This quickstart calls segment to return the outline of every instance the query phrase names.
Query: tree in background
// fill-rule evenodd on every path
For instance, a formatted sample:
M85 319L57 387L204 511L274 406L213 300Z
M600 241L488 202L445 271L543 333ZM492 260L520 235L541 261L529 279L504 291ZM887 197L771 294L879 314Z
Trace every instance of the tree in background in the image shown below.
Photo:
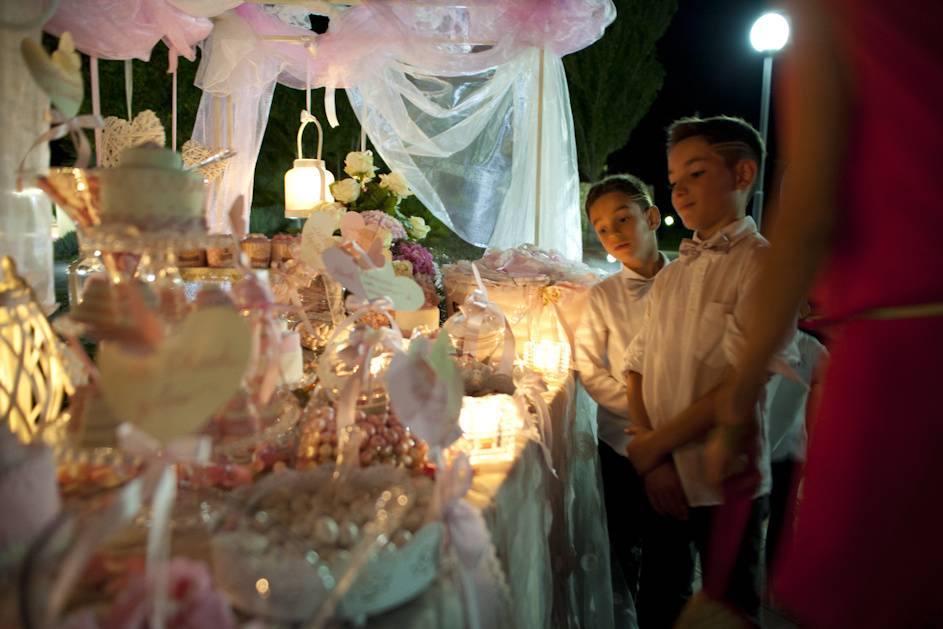
M614 0L617 10L617 17L600 40L591 46L564 58L572 110L580 175L582 181L596 181L603 175L608 155L626 144L632 131L650 107L663 83L664 69L656 57L656 44L667 28L677 8L677 0Z

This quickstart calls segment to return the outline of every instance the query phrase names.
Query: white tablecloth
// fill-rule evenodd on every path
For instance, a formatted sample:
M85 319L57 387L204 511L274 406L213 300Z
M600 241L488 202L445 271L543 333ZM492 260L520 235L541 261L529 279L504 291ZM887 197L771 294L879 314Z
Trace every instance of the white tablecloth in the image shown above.
M484 629L507 626L523 629L574 627L610 628L614 626L607 534L596 442L595 405L583 389L570 379L547 395L553 429L552 459L558 477L552 475L538 442L521 439L513 462L477 470L467 500L481 511L490 531L502 574L510 601L510 610L482 610ZM413 603L369 622L370 627L397 629L464 626L462 600L456 578L447 569L440 582Z

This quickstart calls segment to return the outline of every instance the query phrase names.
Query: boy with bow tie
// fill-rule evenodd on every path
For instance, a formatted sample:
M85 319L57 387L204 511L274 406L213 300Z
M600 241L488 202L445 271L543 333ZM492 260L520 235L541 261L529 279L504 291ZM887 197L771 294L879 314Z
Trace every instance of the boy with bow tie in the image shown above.
M659 210L654 204L648 188L641 180L630 175L615 175L595 184L588 192L585 205L588 218L605 250L622 264L621 270L592 287L576 338L575 361L583 386L598 404L597 417L600 460L610 544L611 565L617 568L626 583L624 589L616 578L616 594L629 597L617 608L626 615L629 626L635 626L634 618L640 565L641 517L644 500L640 479L627 457L626 446L629 440L624 431L629 425L626 391L622 372L625 350L641 326L645 312L645 298L655 277L668 263L667 257L659 251L656 234L661 221Z
M767 243L745 211L753 192L764 147L758 133L743 120L725 117L679 119L668 129L668 162L673 206L694 237L681 243L679 260L660 273L650 290L644 324L628 348L624 365L632 439L627 446L629 457L642 478L652 508L645 528L644 557L639 598L640 627L670 627L691 593L694 563L691 542L699 553L706 580L710 578L711 562L706 554L714 513L725 497L708 482L704 461L704 439L715 423L715 400L745 344L742 330L744 297L751 289L758 272L757 254ZM766 514L770 487L769 451L764 436L755 463L759 480L747 525L726 592L727 601L750 620L759 624L761 523ZM796 359L793 345L779 353L773 370L790 373L789 362ZM764 423L762 404L758 404L757 418Z

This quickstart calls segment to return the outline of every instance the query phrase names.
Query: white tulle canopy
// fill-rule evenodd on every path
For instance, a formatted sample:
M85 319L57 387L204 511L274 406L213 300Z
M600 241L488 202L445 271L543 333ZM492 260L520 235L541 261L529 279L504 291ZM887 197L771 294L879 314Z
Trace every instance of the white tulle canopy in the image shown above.
M204 50L196 83L204 91L192 137L207 146L235 148L238 154L214 189L209 219L214 231L228 231L228 208L239 194L251 200L252 178L276 81L295 88L325 87L328 116L332 118L334 89L345 88L363 127L387 165L403 174L419 199L459 236L475 245L509 247L529 241L576 259L581 254L576 155L568 93L561 57L595 42L616 15L611 0L467 0L463 3L396 0L365 0L347 9L323 3L331 17L328 33L315 35L307 24L308 9L289 5L273 7L227 0L63 0L48 30L73 32L78 50L107 58L147 58L150 46L162 39L178 53L188 55L198 41ZM142 32L120 28L120 20L127 20Z

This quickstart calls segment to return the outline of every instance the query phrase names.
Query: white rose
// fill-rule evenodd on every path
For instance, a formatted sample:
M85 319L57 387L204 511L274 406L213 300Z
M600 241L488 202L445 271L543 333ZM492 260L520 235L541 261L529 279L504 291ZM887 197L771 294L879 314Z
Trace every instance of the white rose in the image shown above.
M345 213L347 208L344 204L337 202L327 202L321 201L312 208L312 212L333 212L339 214Z
M346 157L344 171L352 177L358 178L367 181L373 178L376 168L374 165L372 151L357 151L349 152Z
M412 194L404 177L399 173L394 171L388 174L380 174L380 186L389 190L402 199L407 197Z
M426 223L422 217L417 216L413 216L408 218L406 225L406 228L410 235L417 240L422 240L427 236L431 229Z
M360 184L357 180L350 178L346 178L332 183L330 187L332 194L336 201L347 204L354 202L359 198L361 191Z

